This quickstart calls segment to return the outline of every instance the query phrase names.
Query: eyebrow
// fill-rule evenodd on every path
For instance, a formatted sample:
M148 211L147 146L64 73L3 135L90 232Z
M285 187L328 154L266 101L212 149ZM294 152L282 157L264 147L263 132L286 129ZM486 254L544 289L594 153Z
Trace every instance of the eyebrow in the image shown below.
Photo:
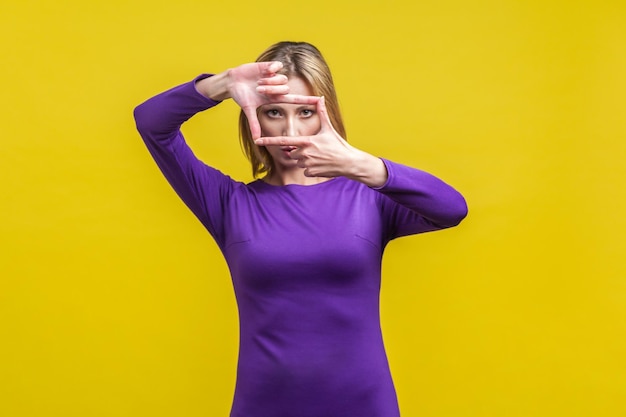
M285 104L287 106L297 106L296 108L297 110L315 108L315 104L304 104L286 103L282 103L278 102L280 103L270 103L264 104L259 107L259 109L267 109L280 108L284 108Z

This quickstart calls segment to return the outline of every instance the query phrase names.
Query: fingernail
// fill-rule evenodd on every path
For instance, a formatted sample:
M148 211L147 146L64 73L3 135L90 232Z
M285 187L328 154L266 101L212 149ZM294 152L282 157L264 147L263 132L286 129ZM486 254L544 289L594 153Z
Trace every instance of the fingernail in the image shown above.
M261 145L263 144L263 140L261 139L257 139L253 142L257 145Z

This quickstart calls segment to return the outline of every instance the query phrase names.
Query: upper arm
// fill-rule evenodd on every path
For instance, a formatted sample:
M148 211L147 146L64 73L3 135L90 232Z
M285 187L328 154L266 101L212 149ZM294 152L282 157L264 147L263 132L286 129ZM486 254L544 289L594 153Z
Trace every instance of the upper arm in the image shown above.
M158 166L169 183L181 199L207 229L220 245L224 241L224 232L222 228L225 211L226 203L238 183L214 168L207 165L198 159L186 143L180 130L171 140L157 144L146 140L147 147Z

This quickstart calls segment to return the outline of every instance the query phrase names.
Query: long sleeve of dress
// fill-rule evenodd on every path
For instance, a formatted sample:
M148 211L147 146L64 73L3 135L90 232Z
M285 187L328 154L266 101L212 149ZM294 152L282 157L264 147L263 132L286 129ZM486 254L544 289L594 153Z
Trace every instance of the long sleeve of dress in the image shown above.
M220 247L223 242L223 227L224 203L235 186L241 185L212 167L208 166L198 159L186 143L180 129L184 122L197 113L219 104L201 94L195 90L195 81L211 76L204 74L189 82L170 89L149 99L135 108L134 113L137 128L149 151L164 175L179 196L214 237Z
M387 222L388 240L402 236L453 227L460 223L466 216L468 212L467 206L464 198L458 191L438 178L426 172L410 167L383 159L388 172L388 180L383 186L375 189L385 197L382 201L383 216Z

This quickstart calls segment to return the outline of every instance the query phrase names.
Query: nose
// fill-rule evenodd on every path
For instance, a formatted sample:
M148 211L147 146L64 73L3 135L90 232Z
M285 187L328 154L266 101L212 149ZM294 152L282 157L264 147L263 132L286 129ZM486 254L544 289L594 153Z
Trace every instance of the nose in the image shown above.
M286 119L286 120L282 134L284 136L298 136L297 121L296 117L290 115Z

